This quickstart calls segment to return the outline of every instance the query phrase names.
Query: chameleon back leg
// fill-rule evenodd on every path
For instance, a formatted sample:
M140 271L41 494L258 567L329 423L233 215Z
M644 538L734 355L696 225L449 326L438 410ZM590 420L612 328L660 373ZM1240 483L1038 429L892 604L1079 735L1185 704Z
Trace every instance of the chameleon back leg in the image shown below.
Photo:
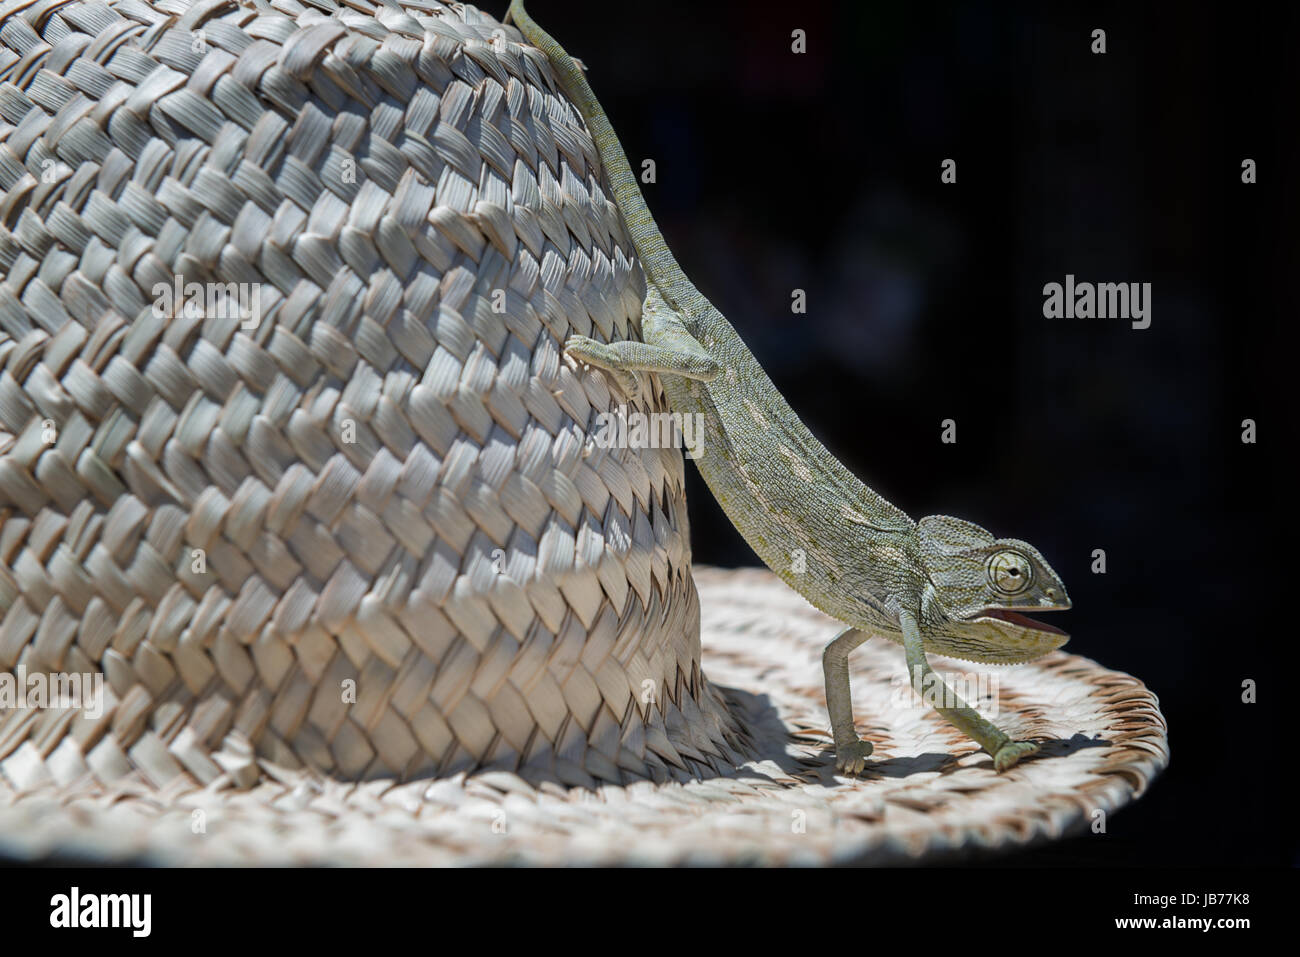
M705 382L712 380L722 371L722 367L688 331L678 315L666 303L652 284L643 305L642 318L642 342L627 340L605 343L580 335L571 336L565 343L565 352L577 360L613 373L625 383L639 371L676 375Z

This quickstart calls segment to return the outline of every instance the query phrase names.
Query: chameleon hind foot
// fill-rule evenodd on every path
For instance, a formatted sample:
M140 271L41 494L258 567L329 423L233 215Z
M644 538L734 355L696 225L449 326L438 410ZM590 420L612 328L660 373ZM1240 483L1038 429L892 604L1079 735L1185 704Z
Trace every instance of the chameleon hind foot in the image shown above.
M846 775L853 776L861 774L865 768L866 758L873 752L874 747L871 742L860 739L844 745L836 744L836 759L835 766L837 770L843 771Z
M1009 741L1001 746L993 756L995 768L999 773L1013 766L1022 758L1035 753L1040 749L1039 744L1029 741Z
M624 340L604 344L581 334L568 337L565 346L566 354L588 364L612 371L665 373L702 381L710 381L720 373L722 366L686 333L665 330L664 335L672 341L672 346Z
M620 370L622 364L620 358L612 346L582 335L575 334L566 339L563 352L578 361L611 371Z
M613 376L626 396L631 399L636 399L641 393L641 381L639 375L634 371L625 367L622 358L614 347L585 336L575 334L568 338L564 347L564 353L579 362L599 368Z

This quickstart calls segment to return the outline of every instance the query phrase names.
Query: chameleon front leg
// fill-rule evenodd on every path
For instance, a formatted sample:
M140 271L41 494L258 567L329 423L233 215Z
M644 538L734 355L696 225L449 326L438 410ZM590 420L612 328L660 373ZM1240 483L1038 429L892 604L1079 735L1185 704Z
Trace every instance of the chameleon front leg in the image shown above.
M836 753L835 767L849 775L855 775L863 772L866 757L872 753L873 747L871 742L859 739L854 726L850 681L847 663L851 651L869 638L868 634L850 626L841 631L825 648L823 658L826 698Z
M943 701L953 703L953 707L935 706L937 711L948 721L981 745L993 757L996 770L1003 771L1017 763L1020 759L1039 750L1037 743L1026 741L1014 741L956 695L929 665L919 624L913 612L903 611L899 616L909 674L917 694L924 696L926 686L940 694Z

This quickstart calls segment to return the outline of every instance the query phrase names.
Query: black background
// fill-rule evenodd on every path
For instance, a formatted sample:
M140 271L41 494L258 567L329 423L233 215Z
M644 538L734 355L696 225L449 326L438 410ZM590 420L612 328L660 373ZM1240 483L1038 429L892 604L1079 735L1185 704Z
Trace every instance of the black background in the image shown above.
M529 11L582 62L636 169L654 158L658 181L642 190L689 278L723 311L815 434L858 475L910 515L953 514L1039 546L1068 584L1075 609L1054 620L1073 634L1068 649L1142 678L1159 697L1170 726L1172 764L1146 796L1108 821L1108 830L1007 859L1008 863L1172 865L1296 864L1293 759L1283 705L1291 703L1297 630L1279 610L1290 600L1295 563L1281 560L1284 476L1278 451L1295 445L1292 360L1282 341L1297 264L1296 50L1300 50L1300 11L1289 5L996 4L753 2L620 4L532 0ZM1138 332L1125 319L1044 319L1043 284L1076 280L1152 283L1152 327ZM730 566L759 563L688 466L688 493L695 561ZM1258 445L1241 443L1242 419L1257 420ZM957 420L957 444L940 443L941 420ZM957 160L957 184L939 182L943 159ZM807 31L807 54L791 53L791 30ZM791 314L793 289L807 291L807 314ZM1257 161L1257 184L1240 182L1245 157ZM1241 703L1244 680L1255 680L1260 704ZM1106 30L1107 53L1092 54L1092 29ZM1090 572L1096 548L1106 550L1107 574Z

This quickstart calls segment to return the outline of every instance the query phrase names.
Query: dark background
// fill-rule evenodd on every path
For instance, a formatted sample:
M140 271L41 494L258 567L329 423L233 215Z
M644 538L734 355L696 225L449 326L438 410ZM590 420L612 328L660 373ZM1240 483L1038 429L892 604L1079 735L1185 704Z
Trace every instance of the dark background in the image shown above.
M1292 358L1281 340L1297 264L1297 68L1300 10L1284 5L997 4L754 2L620 4L532 0L533 16L581 60L637 171L643 158L655 159L659 181L642 189L686 274L728 317L813 432L858 475L910 515L953 514L1039 546L1068 584L1075 608L1055 621L1073 634L1068 649L1142 678L1157 694L1170 725L1172 764L1146 796L1108 821L1108 830L1007 859L1009 864L1296 865L1294 757L1285 737L1299 633L1281 608L1292 600L1294 561L1280 559L1286 514L1280 450L1295 446ZM1152 327L1138 332L1124 319L1044 319L1042 286L1070 273L1079 281L1152 282ZM730 566L759 563L688 466L688 491L695 561ZM1257 420L1258 445L1241 443L1241 419ZM957 160L957 185L940 184L942 159ZM940 443L942 419L957 420L957 444ZM792 289L807 290L808 313L791 314ZM1241 184L1241 161L1256 160L1258 183ZM1255 680L1260 704L1241 703L1243 680ZM1092 29L1106 29L1107 53L1091 53ZM807 54L790 52L793 29L807 31ZM1106 550L1107 574L1090 572L1095 548Z

